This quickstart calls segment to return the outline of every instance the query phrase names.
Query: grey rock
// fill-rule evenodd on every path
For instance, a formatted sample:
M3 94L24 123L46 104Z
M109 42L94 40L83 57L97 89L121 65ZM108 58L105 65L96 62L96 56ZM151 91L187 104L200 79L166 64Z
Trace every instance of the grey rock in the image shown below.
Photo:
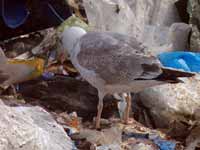
M176 0L133 0L135 1L129 0L83 0L84 4L89 23L93 30L104 31L109 31L116 32L133 36L144 43L153 54L156 54L167 51L180 50L184 50L188 48L188 38L191 28L189 25L183 23L179 23L180 21L179 15L175 6Z
M186 146L185 150L193 150L197 149L200 141L200 128L199 124L196 124L196 128L195 126L191 131L189 136L187 137L186 142Z
M190 46L191 50L195 51L199 51L200 49L200 4L198 0L188 0L188 11L190 15L190 23L192 26L192 33L190 41L191 46L190 44Z
M155 143L154 145L153 141L147 139L139 138L130 138L127 143L127 148L125 149L130 150L159 150L159 148Z
M93 30L106 31L110 31L122 33L127 33L132 34L133 32L135 37L139 36L142 31L142 24L140 24L143 19L139 22L137 17L141 16L143 14L138 15L133 12L127 3L123 0L115 1L117 0L84 0L84 5L89 22L89 24L92 28Z
M149 25L162 26L170 26L174 23L176 22L180 22L180 18L178 14L178 12L175 6L175 4L176 0L125 0L128 4L131 9L140 22L144 22L145 25Z
M128 0L83 0L86 12L89 22L90 26L97 30L104 31L112 31L131 35L141 39L141 34L144 31L145 25L162 26L166 26L170 27L174 22L180 22L179 16L174 4L175 0L134 0L136 1Z
M121 150L121 146L118 144L110 144L112 145L107 145L99 146L98 145L97 150Z
M7 106L0 100L0 150L25 150L29 149L30 150L72 150L73 144L70 138L66 134L63 128L54 121L50 114L49 114L43 109L39 107L11 107Z
M92 120L92 118L96 115L98 100L98 95L97 90L88 83L85 81L76 80L75 78L60 76L56 76L46 81L39 79L33 81L29 81L22 84L20 84L20 88L19 93L21 93L24 98L25 96L25 100L33 105L39 105L49 110L53 110L58 112L62 112L67 110L67 112L77 112L78 116L83 118L87 120ZM117 100L112 97L112 96L109 95L105 97L104 101L103 118L108 118L110 117L117 112Z
M94 144L99 145L104 145L106 146L114 144L119 145L122 143L122 138L121 140L122 134L122 133L121 129L120 129L116 127L111 127L113 128L104 129L101 131L92 130L88 129L84 129L80 131L80 135L78 136L83 137L88 141Z
M188 24L182 23L174 23L169 27L163 26L159 26L147 25L145 26L142 38L144 43L148 48L148 50L152 53L157 55L158 54L164 52L178 50L186 50L189 46L188 47L189 34L191 30L191 28Z
M188 49L189 33L190 33L192 28L187 24L183 23L174 23L170 28L170 38L168 38L172 41L170 42L173 43L173 50L184 50Z
M200 97L200 83L199 76L196 77L188 79L184 79L185 83L173 84L168 84L155 87L147 89L142 92L138 94L138 100L143 104L145 108L147 108L154 122L156 127L169 127L171 123L175 120L181 120L189 123L190 120L198 120L199 116L197 112L199 112L200 104L199 95Z

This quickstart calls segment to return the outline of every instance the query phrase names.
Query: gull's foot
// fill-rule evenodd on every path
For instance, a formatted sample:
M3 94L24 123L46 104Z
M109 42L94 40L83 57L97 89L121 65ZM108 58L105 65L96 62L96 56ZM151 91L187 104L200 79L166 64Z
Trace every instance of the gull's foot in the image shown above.
M135 121L135 119L133 118L128 118L124 120L123 119L123 123L129 125L129 124L133 124Z
M95 128L98 130L102 129L100 128L100 124L96 123Z
M94 118L95 126L96 129L99 130L103 129L108 128L111 126L112 122L110 120L101 118L98 123L97 119L96 121L96 118Z
M95 129L99 130L101 128L100 125L100 119L96 118L93 119L95 123Z

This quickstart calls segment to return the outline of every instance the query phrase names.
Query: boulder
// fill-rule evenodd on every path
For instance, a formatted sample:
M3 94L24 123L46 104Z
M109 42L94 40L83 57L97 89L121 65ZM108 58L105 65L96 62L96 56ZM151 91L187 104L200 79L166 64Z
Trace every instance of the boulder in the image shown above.
M113 0L83 0L84 4L89 23L91 27L96 30L105 31L112 31L131 35L141 39L141 32L142 34L146 25L161 26L165 26L169 27L176 22L180 22L179 16L175 6L175 0L162 0L164 1L156 0L134 0L136 1L128 0L117 0L119 1Z
M129 6L125 0L113 1L115 0L84 0L83 2L86 12L86 13L89 23L93 30L102 31L110 31L122 33L126 34L128 33L136 37L139 36L142 31L142 24L139 24L138 20L137 20L136 16Z
M147 89L141 92L137 95L137 99L140 104L141 102L143 106L147 109L151 119L153 120L155 127L161 128L170 127L170 124L174 121L179 120L189 123L189 121L199 120L199 115L200 99L199 101L200 93L200 87L199 85L200 81L199 76L198 76L190 78L184 80L185 83L172 84L168 84L162 85Z
M190 40L190 46L191 50L195 51L199 51L200 49L200 4L198 0L188 0L188 11L190 15L190 21L189 21L192 26L192 32Z
M163 52L167 52L176 50L180 50L184 51L189 48L189 44L188 43L189 39L189 35L191 31L191 27L187 24L183 23L173 23L170 27L164 26L145 25L144 31L142 37L144 43L148 48L148 50L152 53L156 55L161 53Z
M35 80L29 81L19 85L19 91L28 103L34 105L39 105L51 111L61 112L66 111L69 113L75 111L79 115L77 116L82 117L86 120L92 120L94 116L96 116L98 100L98 93L96 89L97 88L92 87L88 82L84 81L78 80L74 78L66 76L61 76L57 75L52 78L45 81L40 78ZM107 95L104 99L104 107L103 109L102 118L108 118L112 116L117 113L117 101L113 96L109 95Z
M62 127L56 123L49 113L40 107L24 107L20 106L16 107L11 107L7 106L0 100L0 150L25 150L29 149L30 150L70 150L73 148L73 144L71 140L67 135Z
M136 1L128 0L83 0L90 27L94 30L101 31L110 31L130 35L136 38L144 43L153 54L158 54L162 52L177 50L184 50L188 49L188 38L191 28L189 25L183 23L179 23L180 21L179 15L175 6L175 0L134 0Z

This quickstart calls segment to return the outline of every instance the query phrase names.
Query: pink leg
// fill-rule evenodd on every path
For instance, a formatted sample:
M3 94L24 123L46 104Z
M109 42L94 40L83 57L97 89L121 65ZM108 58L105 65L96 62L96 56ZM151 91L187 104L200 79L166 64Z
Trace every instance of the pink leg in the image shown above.
M126 100L127 104L125 112L124 119L125 123L128 124L129 122L129 116L131 109L131 94L129 93L127 93Z
M98 110L96 120L96 129L99 129L100 128L100 124L101 116L103 108L103 99L105 94L104 94L100 92L99 91L98 97L99 95L99 100L97 108Z

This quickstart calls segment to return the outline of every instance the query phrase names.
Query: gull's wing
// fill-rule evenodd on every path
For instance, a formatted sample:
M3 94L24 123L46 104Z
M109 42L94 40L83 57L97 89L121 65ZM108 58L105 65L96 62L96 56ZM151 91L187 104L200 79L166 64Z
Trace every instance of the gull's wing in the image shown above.
M144 52L144 47L142 44L132 37L125 36L125 35L106 32L102 33L96 32L90 32L81 38L79 42L80 47L80 51L77 56L79 64L86 69L94 71L98 76L106 82L106 84L126 84L136 79L152 79L158 77L162 73L160 64L157 58L153 56L147 55Z
M1 70L0 68L0 84L2 84L9 79L9 75L2 71Z

